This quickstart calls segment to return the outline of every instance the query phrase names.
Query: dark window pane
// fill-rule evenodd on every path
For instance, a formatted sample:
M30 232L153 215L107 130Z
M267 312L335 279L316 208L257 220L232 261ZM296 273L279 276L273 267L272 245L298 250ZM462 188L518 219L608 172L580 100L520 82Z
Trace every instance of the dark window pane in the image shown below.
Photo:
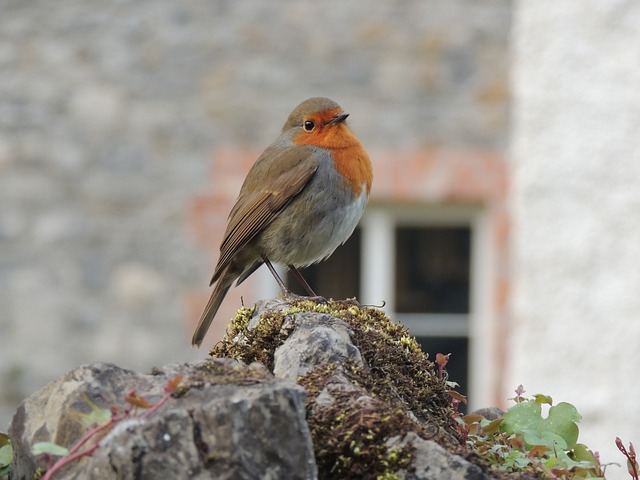
M396 309L397 313L469 313L470 259L471 231L469 227L399 227L396 231Z
M430 360L435 361L437 353L447 354L451 354L448 364L445 368L448 374L448 379L461 385L456 390L464 395L467 395L468 381L468 355L469 339L458 337L417 337L416 339L425 353L428 353ZM465 408L461 405L461 411Z
M337 248L335 252L327 260L300 270L302 274L313 290L319 295L327 298L342 299L358 297L360 289L360 258L361 254L360 231L358 227L345 244ZM287 271L286 282L288 287L295 293L306 295L306 293L291 273Z

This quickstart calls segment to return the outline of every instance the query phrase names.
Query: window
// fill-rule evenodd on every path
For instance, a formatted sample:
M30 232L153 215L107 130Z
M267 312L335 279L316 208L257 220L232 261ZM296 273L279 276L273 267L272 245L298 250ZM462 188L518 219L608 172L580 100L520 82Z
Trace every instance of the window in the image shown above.
M451 379L459 383L461 393L468 394L468 321L470 298L470 276L471 226L404 225L395 227L395 319L403 323L416 337L422 348L433 360L436 353L452 354L447 370Z

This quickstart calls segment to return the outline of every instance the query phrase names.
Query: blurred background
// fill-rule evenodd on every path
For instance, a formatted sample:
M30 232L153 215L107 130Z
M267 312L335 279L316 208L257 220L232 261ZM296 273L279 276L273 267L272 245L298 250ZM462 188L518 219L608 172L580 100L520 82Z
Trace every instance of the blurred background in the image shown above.
M0 430L5 430L19 401L61 374L81 364L104 360L144 372L153 366L198 359L207 352L189 348L191 334L209 293L208 285L228 213L247 170L263 148L276 138L289 112L307 96L330 96L352 114L348 120L375 162L371 203L355 235L331 260L304 273L319 294L377 304L410 329L429 353L452 353L450 376L469 397L471 408L493 405L507 406L516 386L574 404L583 415L580 438L607 461L623 462L614 445L615 436L639 442L640 352L640 4L633 0L539 0L533 3L502 0L425 0L346 2L113 0L103 2L59 1L53 8L45 1L0 0ZM245 285L230 292L205 346L213 345L237 307L278 293L270 274L258 271ZM622 468L611 467L610 478L625 478Z

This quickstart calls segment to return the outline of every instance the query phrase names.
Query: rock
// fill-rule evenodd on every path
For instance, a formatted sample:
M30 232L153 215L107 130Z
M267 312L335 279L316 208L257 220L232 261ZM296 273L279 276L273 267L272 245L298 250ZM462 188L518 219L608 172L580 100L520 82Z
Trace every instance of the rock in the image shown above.
M255 305L255 309L248 325L250 329L257 327L260 323L262 315L267 313L272 314L275 312L285 312L291 309L291 304L285 300L279 299L268 299L266 300L259 300Z
M402 470L395 472L398 477L404 480L484 480L488 478L479 467L469 462L460 456L449 453L442 447L435 442L423 439L413 432L409 432L403 437L394 437L385 443L389 450L397 449L401 450L410 446L413 450L413 458L411 463L412 471Z
M115 415L132 406L123 400L132 392L156 405L170 379L182 374L181 385L167 401L145 418L140 407L110 428L93 454L73 461L56 474L56 480L76 478L131 479L333 479L401 478L408 480L483 480L489 478L479 466L453 452L464 451L452 419L454 412L446 380L403 327L390 321L381 311L342 302L314 303L273 300L260 303L255 311L241 308L227 330L227 336L210 352L214 356L227 357L193 363L169 365L146 376L108 364L98 363L74 369L24 401L14 416L9 432L15 453L12 480L31 480L37 468L46 465L30 453L34 442L50 442L70 448L89 430L81 421L94 410L114 408Z
M286 320L294 325L286 324L282 328L293 328L293 332L283 344L274 351L274 376L294 381L321 366L332 363L336 364L350 362L359 366L365 366L360 352L350 339L352 332L347 323L341 320L326 314L317 314L305 312L296 314Z
M242 366L230 359L215 359L192 364L168 366L152 375L143 375L108 364L93 364L73 370L25 400L13 418L9 433L15 450L12 479L32 479L39 462L30 454L33 442L48 441L71 448L86 431L79 421L82 414L91 412L91 403L106 408L117 404L123 410L127 405L121 400L132 388L140 396L153 402L160 398L167 380L179 373L183 374L181 396L171 399L152 415L144 419L136 414L117 424L104 438L101 445L93 455L71 463L55 478L145 479L170 478L210 479L215 478L251 479L255 478L276 479L312 479L317 477L309 431L305 419L304 401L305 395L303 388L275 379L262 365Z
M468 415L477 415L481 416L490 421L496 420L504 416L504 411L497 407L487 407L481 408L473 411Z

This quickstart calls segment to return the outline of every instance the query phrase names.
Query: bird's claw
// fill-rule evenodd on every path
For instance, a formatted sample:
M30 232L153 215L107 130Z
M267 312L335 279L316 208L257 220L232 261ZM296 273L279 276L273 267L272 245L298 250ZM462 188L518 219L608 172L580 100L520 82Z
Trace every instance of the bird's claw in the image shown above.
M349 298L342 300L338 300L334 302L342 305L351 306L361 307L362 305L355 297L353 298Z
M318 303L327 303L328 301L327 299L321 296L308 296L296 294L290 291L283 291L282 294L283 299L287 300L304 301L312 301Z

